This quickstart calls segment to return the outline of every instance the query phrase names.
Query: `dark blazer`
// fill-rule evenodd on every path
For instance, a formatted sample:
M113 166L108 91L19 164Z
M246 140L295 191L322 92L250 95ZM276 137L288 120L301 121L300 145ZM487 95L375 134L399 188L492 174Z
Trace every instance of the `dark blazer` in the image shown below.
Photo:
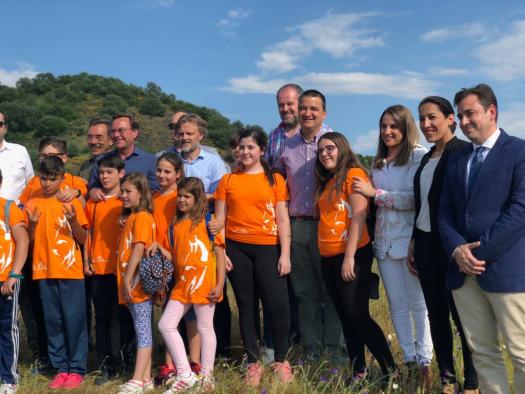
M449 160L438 213L438 225L442 243L447 255L451 258L454 249L461 244L480 241L482 246L473 250L474 257L486 261L486 271L480 275L476 276L478 283L483 290L491 292L525 292L525 141L516 137L510 136L501 129L501 133L493 148L488 153L481 168L471 195L467 196L466 167L473 150L472 143L452 155ZM463 286L465 275L460 272L456 263L450 259L446 283L450 290Z
M449 158L452 153L457 151L466 147L469 143L454 136L447 144L435 169L433 176L431 185L428 196L428 200L430 216L431 234L438 239L435 240L439 242L439 232L437 222L437 213L443 188L444 178ZM415 174L414 179L415 210L414 225L414 232L416 229L416 222L421 209L420 183L421 173L423 169L428 162L432 154L435 150L435 146L433 146L428 153L423 156L420 165Z

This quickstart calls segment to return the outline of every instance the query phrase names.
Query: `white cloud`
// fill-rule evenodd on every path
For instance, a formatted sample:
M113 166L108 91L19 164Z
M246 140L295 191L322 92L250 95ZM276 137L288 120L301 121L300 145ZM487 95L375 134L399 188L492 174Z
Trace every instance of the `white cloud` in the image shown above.
M501 111L498 117L498 125L510 134L521 138L525 138L525 102L521 102L517 103L513 103L509 105L509 110Z
M377 15L373 13L354 14L350 13L346 14L332 14L330 13L322 18L301 24L298 28L302 37L316 49L327 53L336 58L352 55L355 50L359 48L367 48L381 46L385 45L381 36L374 36L375 31L370 29L356 28L356 26L365 20Z
M426 43L433 42L442 42L450 40L462 40L466 38L473 39L484 39L488 34L488 30L486 25L479 21L474 22L462 25L440 28L429 31L425 33L421 36L421 41Z
M434 92L438 85L433 81L426 79L415 73L405 73L397 75L390 75L375 73L351 72L347 73L308 73L285 81L292 82L305 86L315 87L327 94L346 94L385 95L399 98L418 99ZM265 79L260 76L253 76L233 78L228 81L229 85L223 89L237 94L250 93L269 93L274 94L277 89L285 83L284 79Z
M295 36L277 44L271 49L262 53L261 56L261 60L257 62L257 66L262 70L265 71L288 72L298 67L298 61L303 57L311 53L311 48L305 45L300 37Z
M252 11L248 9L239 8L229 10L226 17L218 21L217 24L221 33L232 39L238 37L234 31L235 28L239 26L239 21L249 17L252 13Z
M263 71L286 72L296 69L301 59L312 54L316 51L324 52L335 58L350 56L358 49L384 46L383 38L374 30L356 27L366 20L377 15L372 13L355 14L351 13L345 14L335 14L329 13L322 18L306 22L288 29L294 34L285 40L271 46L261 54L261 60L257 62L257 66Z
M462 76L467 75L468 71L467 69L457 68L435 67L433 67L429 69L429 73L434 74L432 75L443 76L447 77Z
M372 129L366 133L358 135L355 139L353 137L350 142L351 147L354 152L365 155L375 153L377 148L379 133L379 129Z
M482 69L487 75L496 80L507 81L525 77L525 19L512 24L509 32L490 42L483 44L476 49L474 53L479 60L481 64Z
M29 64L23 63L19 63L17 70L12 70L0 69L0 83L7 86L14 87L17 81L21 78L34 78L38 73L34 68L34 66Z
M252 76L232 78L228 80L229 85L220 89L226 91L237 94L256 93L274 94L280 87L286 83L284 80L278 79L267 80L263 80L260 76L252 75Z

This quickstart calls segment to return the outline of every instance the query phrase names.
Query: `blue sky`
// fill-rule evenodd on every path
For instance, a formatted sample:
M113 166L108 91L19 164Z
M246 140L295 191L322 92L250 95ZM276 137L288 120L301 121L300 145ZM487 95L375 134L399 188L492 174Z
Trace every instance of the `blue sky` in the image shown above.
M217 109L230 119L263 126L268 132L279 123L274 94L283 83L293 82L322 91L327 97L327 123L333 128L344 133L358 152L371 155L375 150L378 118L386 106L401 103L416 111L419 100L429 94L438 94L451 99L459 88L483 82L493 85L499 100L500 126L513 134L525 137L525 6L522 1L390 1L237 1L139 0L41 1L3 0L2 5L2 23L0 67L0 83L12 86L20 76L32 77L38 72L51 72L58 75L85 72L114 77L143 86L150 80L181 99Z

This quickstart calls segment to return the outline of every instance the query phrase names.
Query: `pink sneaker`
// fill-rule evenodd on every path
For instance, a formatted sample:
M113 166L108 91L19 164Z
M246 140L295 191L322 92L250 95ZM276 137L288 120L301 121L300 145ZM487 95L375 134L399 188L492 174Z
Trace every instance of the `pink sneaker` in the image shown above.
M248 364L247 369L246 375L244 379L244 384L248 385L249 386L258 386L260 383L264 370L263 365L259 362L254 362L256 363L252 363Z
M294 378L292 369L288 361L283 361L285 362L275 362L271 364L271 369L272 367L273 372L277 374L279 378L282 383L290 383Z
M64 383L63 381L62 387L68 389L72 389L77 388L81 386L84 380L83 376L77 373L69 373Z
M59 389L64 387L64 383L65 383L69 375L69 374L64 372L60 372L54 376L53 380L48 384L48 388L53 389Z

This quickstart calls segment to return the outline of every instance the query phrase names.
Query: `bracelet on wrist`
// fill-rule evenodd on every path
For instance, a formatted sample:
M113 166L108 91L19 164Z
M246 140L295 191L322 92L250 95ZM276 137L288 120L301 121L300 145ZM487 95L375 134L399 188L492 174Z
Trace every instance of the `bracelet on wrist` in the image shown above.
M22 274L18 274L13 271L10 271L8 275L9 278L24 279L24 275Z

